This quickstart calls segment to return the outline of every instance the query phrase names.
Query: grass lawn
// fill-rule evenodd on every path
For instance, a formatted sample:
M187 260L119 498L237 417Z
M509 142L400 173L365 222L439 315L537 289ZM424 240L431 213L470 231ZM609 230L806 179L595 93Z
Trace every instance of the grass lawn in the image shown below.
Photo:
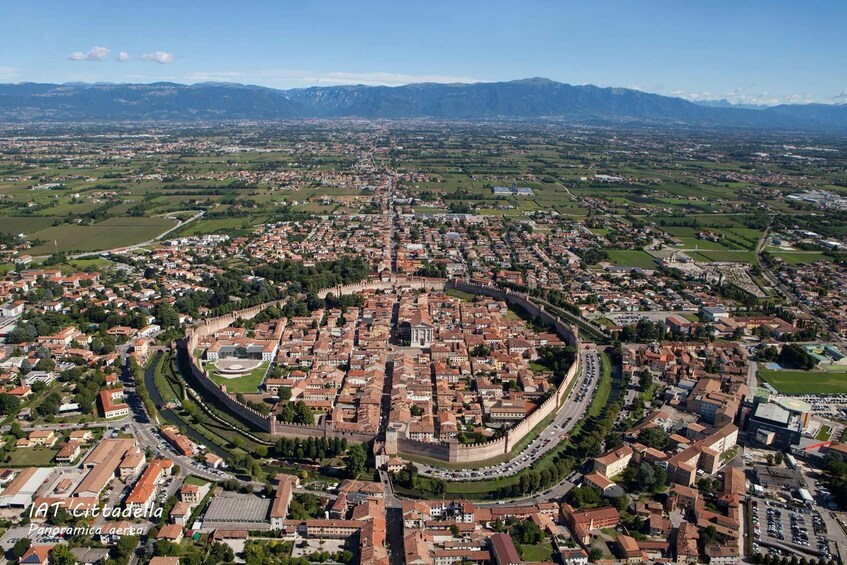
M189 475L185 480L186 484L194 485L200 487L209 484L209 481L203 479L194 475Z
M637 268L653 269L658 266L655 258L642 250L608 250L609 260L613 265L617 266Z
M612 386L611 369L611 361L605 352L601 352L601 359L602 371L595 395L590 404L588 412L589 416L597 416L601 414L607 404L611 391Z
M540 543L542 544L528 545L519 545L519 552L523 560L529 562L553 562L553 549L551 543Z
M218 375L214 368L214 363L208 363L207 366L211 378L215 383L225 385L228 391L234 393L253 393L257 392L268 366L268 362L263 362L260 366L247 375L235 378L228 378Z
M445 292L448 296L459 299L468 301L472 301L475 299L475 295L456 289L450 289Z
M812 394L847 393L847 374L839 372L791 370L779 370L759 369L758 373L760 377L784 394Z
M31 466L42 467L52 466L54 457L58 452L59 448L51 449L40 447L34 447L32 448L18 448L9 453L10 461L4 465L15 467L27 467Z
M827 441L830 439L832 429L828 426L822 426L814 438L820 441Z
M101 258L97 258L84 258L67 261L69 266L78 270L82 270L91 267L97 269L104 269L114 264L107 259Z

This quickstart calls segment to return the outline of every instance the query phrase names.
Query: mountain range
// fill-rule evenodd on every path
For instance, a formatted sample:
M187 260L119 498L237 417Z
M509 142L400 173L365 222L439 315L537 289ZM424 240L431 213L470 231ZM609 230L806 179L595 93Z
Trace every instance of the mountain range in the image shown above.
M449 120L520 119L553 119L576 123L637 123L657 125L710 126L847 131L847 105L808 104L775 106L764 108L739 107L728 104L699 104L682 99L623 88L603 88L590 85L572 85L541 78L505 82L460 84L421 83L395 87L358 85L318 87L284 90L230 83L203 83L188 85L171 83L129 84L76 83L58 84L26 83L0 85L0 122L163 121L282 120L286 119L329 118L400 119L425 118Z

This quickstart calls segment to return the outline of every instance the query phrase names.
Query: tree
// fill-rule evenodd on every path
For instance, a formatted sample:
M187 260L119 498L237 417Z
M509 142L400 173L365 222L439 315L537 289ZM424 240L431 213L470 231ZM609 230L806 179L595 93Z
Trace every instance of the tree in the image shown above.
M810 370L814 368L817 362L803 347L797 344L791 343L785 345L780 352L777 360L779 364L785 367L803 370Z
M645 391L649 389L653 382L653 376L649 369L645 368L641 373L639 380L639 386L641 391Z
M20 400L18 397L8 394L0 394L0 414L5 415L12 415L17 414L20 409Z
M49 555L49 562L53 565L74 565L78 562L76 558L68 545L64 544L60 544L53 547Z
M55 368L56 364L54 360L50 358L42 358L35 364L35 369L41 371L51 371Z
M15 557L19 559L28 551L31 546L31 540L28 538L21 538L13 545L12 552Z
M700 535L704 545L711 545L715 544L718 540L718 536L717 531L715 527L710 525L701 531Z
M651 490L656 482L656 475L653 466L646 462L642 462L637 471L636 476L636 480L642 489L646 491Z
M160 539L154 545L154 556L178 556L180 552L180 546L168 540Z
M286 387L279 387L278 392L279 397L281 402L285 402L286 403L290 401L292 394L291 388Z
M345 458L345 470L348 476L352 478L356 478L362 474L366 468L367 455L361 443L351 446Z
M521 544L530 545L539 543L543 538L543 534L538 526L530 520L523 521L519 521L513 528L512 533L513 538Z
M580 508L598 503L600 499L600 494L599 490L591 486L584 487L578 487L571 490L570 497L572 505L576 508Z
M303 424L312 425L314 424L314 417L312 413L311 408L305 404L302 400L296 402L294 407L295 415L295 422Z
M116 544L111 552L114 558L117 560L129 558L139 544L139 538L136 536L122 536Z
M229 545L218 542L214 542L209 549L209 553L204 563L210 563L214 564L221 563L225 563L234 561L234 553L232 549Z
M179 313L166 301L162 300L157 303L154 309L154 316L158 324L164 329L172 328L179 325Z
M61 402L61 396L55 391L48 394L44 401L36 408L36 412L40 417L49 418L58 413Z
M603 559L604 555L603 551L596 547L592 547L589 552L588 555L590 561L595 562Z
M654 426L642 430L638 437L638 441L644 445L660 450L664 449L667 445L669 441L669 437L668 433L658 426Z
M629 466L624 469L622 476L622 482L627 485L633 485L636 479L637 470L633 466Z
M667 472L665 468L660 466L654 466L653 471L654 469L655 481L652 488L653 492L658 492L664 489L667 483Z
M10 432L16 439L20 439L26 435L21 426L19 422L13 421L10 427Z

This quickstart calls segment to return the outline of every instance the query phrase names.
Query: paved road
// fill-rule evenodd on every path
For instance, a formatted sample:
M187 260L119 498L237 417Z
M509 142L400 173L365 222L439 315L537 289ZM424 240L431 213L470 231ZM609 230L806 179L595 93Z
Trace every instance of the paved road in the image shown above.
M127 424L133 419L130 415L126 417L107 421L91 422L80 424L75 422L48 424L40 424L36 426L22 426L23 431L47 430L66 430L100 428L114 429L119 428ZM0 426L0 431L4 432L8 432L12 426L9 425Z
M748 366L747 385L750 391L753 391L757 385L757 381L756 377L757 373L757 362L750 360Z
M442 468L420 463L416 464L421 475L440 477L447 480L464 480L483 479L487 477L500 477L513 475L530 466L547 452L555 448L559 442L566 438L575 425L582 419L594 394L602 369L599 355L595 349L580 350L580 371L568 397L559 409L554 419L543 432L529 444L521 454L517 454L509 461L483 469L475 470L471 469L451 471Z
M163 456L173 460L176 464L182 468L182 475L194 474L208 480L219 481L233 477L223 472L215 472L198 463L191 458L177 453L171 447L160 435L155 425L149 421L145 413L143 416L136 414L136 418L131 421L129 425L139 445L144 449L150 448L156 455ZM132 407L141 403L130 403Z

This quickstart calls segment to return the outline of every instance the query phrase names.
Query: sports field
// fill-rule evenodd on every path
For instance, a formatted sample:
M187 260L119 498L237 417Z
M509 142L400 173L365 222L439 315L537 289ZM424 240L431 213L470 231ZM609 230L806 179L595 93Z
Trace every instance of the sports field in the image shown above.
M767 382L782 393L795 395L806 394L831 394L847 393L847 373L832 371L805 371L783 370L772 370L760 368L758 372L760 378Z

